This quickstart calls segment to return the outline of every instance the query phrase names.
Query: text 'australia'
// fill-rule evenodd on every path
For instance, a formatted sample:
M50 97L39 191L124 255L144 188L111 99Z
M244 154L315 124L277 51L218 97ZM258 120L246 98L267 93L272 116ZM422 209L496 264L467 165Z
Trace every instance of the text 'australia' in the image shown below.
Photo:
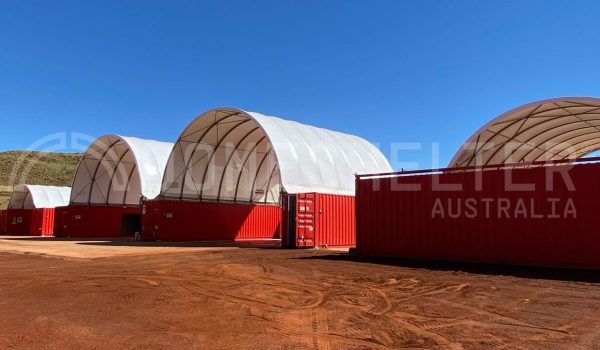
M443 200L438 197L435 201L431 212L432 218L474 218L482 216L486 218L510 219L523 218L539 219L548 218L576 218L577 214L574 201L570 198L566 200L558 198L548 198L544 200L526 199L520 198L516 199L502 198L459 198Z

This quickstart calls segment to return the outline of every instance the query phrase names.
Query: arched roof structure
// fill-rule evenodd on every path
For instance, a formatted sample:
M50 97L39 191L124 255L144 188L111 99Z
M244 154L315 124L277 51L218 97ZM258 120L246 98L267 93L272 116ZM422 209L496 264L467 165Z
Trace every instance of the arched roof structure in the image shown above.
M386 172L393 170L388 161L374 145L358 137L302 124L291 121L233 108L218 108L200 115L184 130L177 142L169 159L162 186L161 197L167 199L220 201L228 202L278 204L282 188L289 194L314 192L334 194L354 195L355 174Z
M538 101L521 106L505 113L490 121L472 135L456 154L450 162L449 167L559 160L579 158L600 148L600 99L589 97L564 97Z
M69 187L46 186L32 185L23 185L15 185L9 201L8 209L31 209L54 208L68 205L70 196L71 188Z
M83 155L78 166L73 183L70 201L72 205L104 205L139 206L142 197L153 200L160 192L162 178L173 144L169 143L115 135L104 135L93 142Z

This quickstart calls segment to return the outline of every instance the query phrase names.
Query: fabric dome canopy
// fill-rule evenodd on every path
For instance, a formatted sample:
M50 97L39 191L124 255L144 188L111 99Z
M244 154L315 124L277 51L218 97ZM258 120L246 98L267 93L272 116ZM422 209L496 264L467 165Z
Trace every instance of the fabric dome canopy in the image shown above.
M115 135L105 135L95 140L84 153L77 169L73 184L70 202L76 205L110 205L139 206L141 197L153 200L160 192L161 181L168 158L172 150L173 144L169 143Z
M282 188L289 194L315 192L335 194L354 195L355 173L359 174L392 171L389 162L374 145L358 137L302 124L291 121L233 108L220 108L206 112L195 119L183 132L176 143L168 163L162 186L161 197L167 199L203 200L274 204L278 203Z
M503 114L489 122L471 136L468 140L459 150L450 162L449 167L540 161L571 159L577 158L600 149L600 99L588 97L564 97L538 101L517 108Z
M13 188L8 207L10 209L31 209L54 208L68 205L70 196L71 188L69 187L44 186L34 185L17 185Z

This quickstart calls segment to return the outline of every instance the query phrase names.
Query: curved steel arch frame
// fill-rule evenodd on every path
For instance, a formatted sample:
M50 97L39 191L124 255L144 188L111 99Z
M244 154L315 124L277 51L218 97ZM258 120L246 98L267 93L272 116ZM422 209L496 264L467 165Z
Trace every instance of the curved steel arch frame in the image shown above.
M254 188L259 181L263 165L269 163L267 159L275 157L272 146L266 134L259 124L242 111L227 109L217 109L206 113L196 120L185 130L174 148L173 152L179 154L171 155L170 165L174 156L183 159L183 168L178 171L166 171L163 183L163 197L170 198L164 192L176 183L178 187L177 193L173 197L180 200L204 200L222 202L279 204L279 188L275 195L266 188ZM249 174L247 183L252 184L249 195L241 190L244 174ZM225 152L222 164L218 164L216 159L219 152ZM236 166L232 166L236 153L243 153ZM200 157L196 157L201 147L208 151ZM233 172L231 184L226 181L228 172ZM258 199L253 195L256 191L266 194ZM207 194L207 188L217 190L212 196ZM231 189L233 196L223 192L227 187ZM215 183L208 175L212 172L217 173L214 177ZM257 164L252 164L253 157L260 160ZM169 174L177 174L173 178L169 178ZM198 126L198 130L187 131ZM281 185L275 183L273 187ZM265 184L269 184L268 178Z
M490 121L473 134L458 151L449 163L449 167L500 164L513 161L517 159L522 162L528 162L540 160L574 159L600 149L600 145L597 141L600 137L600 98L586 97L562 97L532 102L509 111ZM583 140L579 140L585 136L590 136Z
M130 206L139 207L142 197L152 199L158 195L161 181L168 157L171 152L173 144L149 140L145 140L117 135L105 135L95 140L86 151L79 162L73 182L73 188L70 198L70 205ZM154 192L151 188L157 188Z
M392 170L389 162L375 146L358 137L234 108L217 108L201 114L185 128L178 140L169 159L162 184L160 199L245 203L252 204L279 204L282 191L289 193L306 193L310 192L343 195L354 195L354 175Z

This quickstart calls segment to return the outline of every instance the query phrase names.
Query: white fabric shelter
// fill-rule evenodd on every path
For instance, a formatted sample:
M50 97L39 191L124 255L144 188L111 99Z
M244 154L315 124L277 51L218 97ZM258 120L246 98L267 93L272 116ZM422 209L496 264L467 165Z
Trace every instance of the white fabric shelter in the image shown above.
M291 121L233 108L220 108L206 112L195 119L181 134L169 159L162 186L161 197L167 199L223 201L228 202L278 204L282 189L291 194L315 192L333 194L354 195L355 180L354 174L388 172L392 170L388 161L374 145L358 137L302 124Z
M600 149L600 99L588 97L565 97L545 100L530 103L507 112L492 120L472 135L451 160L448 167L541 161L571 159L577 158Z
M42 186L36 185L15 185L9 201L8 209L31 209L54 208L68 205L71 191L71 187Z
M73 183L70 202L74 205L104 205L139 206L142 196L148 199L154 199L160 192L162 178L167 161L172 150L173 144L169 143L115 135L105 135L95 140L86 151L79 163Z

